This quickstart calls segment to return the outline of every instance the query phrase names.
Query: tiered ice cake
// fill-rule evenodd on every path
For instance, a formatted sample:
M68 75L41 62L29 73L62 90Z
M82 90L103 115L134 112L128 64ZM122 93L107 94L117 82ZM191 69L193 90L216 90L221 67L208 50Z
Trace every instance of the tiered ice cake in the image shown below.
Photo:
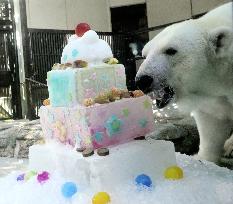
M141 172L151 175L152 178L162 178L164 169L168 167L176 164L174 150L174 146L168 142L148 141L146 140L129 142L137 138L143 136L154 131L154 123L151 99L138 90L131 92L127 91L124 66L117 63L108 44L104 41L99 39L98 35L94 31L90 30L85 32L83 36L72 36L64 50L62 55L61 64L55 64L52 71L48 72L47 79L49 91L49 100L46 100L40 110L40 119L46 142L46 145L35 145L31 147L29 152L30 168L37 170L60 171L67 178L72 179L80 184L91 186L94 188L105 189L111 186L108 181L115 177L115 183L116 187L122 182L127 181L127 178L131 179ZM93 155L96 148L98 154ZM82 154L76 151L82 151Z
M114 58L110 47L105 41L100 39L95 31L89 30L80 37L76 35L72 36L62 53L61 64L55 64L52 71L48 72L47 77L50 105L41 107L40 112L40 118L45 137L49 139L55 139L64 144L69 144L78 148L94 148L107 147L111 145L127 142L137 137L143 136L154 130L154 126L151 100L140 91L128 92L126 86L125 67L121 64L117 64L118 60Z

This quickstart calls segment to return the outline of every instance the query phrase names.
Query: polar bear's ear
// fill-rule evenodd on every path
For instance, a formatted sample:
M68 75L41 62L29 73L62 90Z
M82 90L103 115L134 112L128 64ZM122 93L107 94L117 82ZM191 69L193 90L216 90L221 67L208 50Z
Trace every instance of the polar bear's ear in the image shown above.
M209 36L210 42L212 45L214 49L215 54L219 56L219 55L222 56L225 54L227 54L229 49L232 45L233 35L233 30L228 27L220 27L210 32Z

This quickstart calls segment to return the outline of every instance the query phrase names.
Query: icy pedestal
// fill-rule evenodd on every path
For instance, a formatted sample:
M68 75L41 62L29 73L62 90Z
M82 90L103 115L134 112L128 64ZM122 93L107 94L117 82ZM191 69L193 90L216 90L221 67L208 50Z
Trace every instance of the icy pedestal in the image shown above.
M66 178L76 182L80 185L103 191L104 190L113 190L118 188L123 184L132 184L136 176L140 174L146 174L150 176L153 181L162 180L164 170L168 167L176 164L176 161L174 147L172 142L148 140L146 141L136 141L124 144L116 147L110 148L110 155L103 157L99 156L96 154L88 158L84 158L81 153L79 153L65 146L58 144L35 145L29 148L29 168L37 171L46 170L50 172L57 171Z

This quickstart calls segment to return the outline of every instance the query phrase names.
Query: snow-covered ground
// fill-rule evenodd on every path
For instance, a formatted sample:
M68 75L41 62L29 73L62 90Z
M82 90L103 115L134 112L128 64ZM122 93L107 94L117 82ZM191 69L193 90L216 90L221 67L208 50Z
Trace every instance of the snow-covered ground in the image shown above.
M212 163L196 160L192 157L177 153L176 155L178 164L184 171L184 179L174 181L164 180L153 181L153 187L146 189L138 189L135 184L124 183L116 190L112 192L108 192L111 197L111 204L203 204L233 204L233 171L219 167ZM96 192L89 188L85 188L77 184L78 188L78 192L70 199L67 199L62 196L61 189L62 184L67 181L62 176L55 172L50 175L50 179L43 184L38 183L36 177L33 177L27 181L19 182L16 179L18 175L24 171L21 170L17 172L13 172L6 176L0 178L0 204L71 204L90 204L93 196ZM73 170L78 172L78 169Z
M26 159L20 159L4 157L0 157L0 177L1 177L5 176L14 171L26 170L26 168L28 164L28 160Z

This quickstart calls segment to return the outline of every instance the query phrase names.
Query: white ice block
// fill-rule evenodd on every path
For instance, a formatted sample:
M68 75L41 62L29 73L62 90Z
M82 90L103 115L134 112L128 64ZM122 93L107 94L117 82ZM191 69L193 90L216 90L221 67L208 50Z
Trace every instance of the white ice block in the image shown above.
M135 141L114 147L110 148L110 155L103 157L99 156L96 154L88 158L84 158L81 153L75 151L64 146L57 144L35 145L29 148L29 162L30 168L36 170L59 171L65 178L70 179L82 185L88 186L98 190L113 190L124 184L129 184L133 183L136 176L140 174L148 174L154 182L162 179L164 170L168 167L176 164L174 145L170 142L164 141L147 140L145 141Z

